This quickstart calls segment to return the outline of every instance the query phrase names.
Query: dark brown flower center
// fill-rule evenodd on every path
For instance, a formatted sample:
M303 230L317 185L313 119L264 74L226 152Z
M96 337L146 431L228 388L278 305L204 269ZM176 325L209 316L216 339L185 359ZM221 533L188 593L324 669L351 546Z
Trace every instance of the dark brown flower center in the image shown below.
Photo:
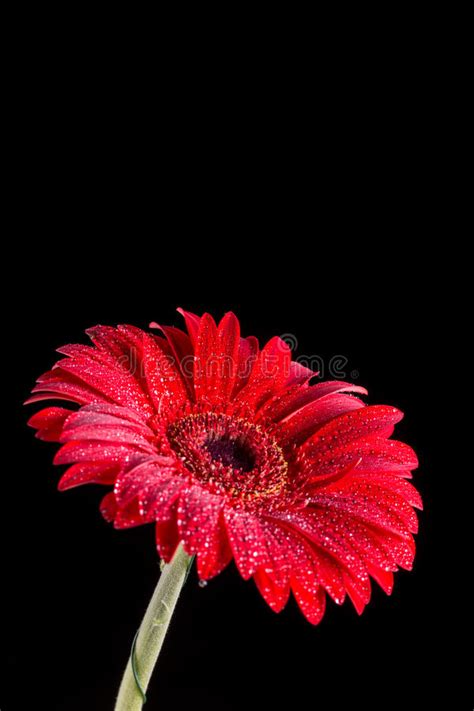
M221 435L216 437L214 433L209 433L208 437L204 444L204 446L211 455L212 459L241 472L249 472L254 468L256 461L256 456L248 441L241 439L233 439L228 435Z
M278 444L260 427L243 419L215 413L200 413L186 416L169 427L168 438L171 446L187 470L202 484L215 493L223 494L236 505L256 505L264 499L268 505L269 500L278 496L286 486L287 482L288 465Z

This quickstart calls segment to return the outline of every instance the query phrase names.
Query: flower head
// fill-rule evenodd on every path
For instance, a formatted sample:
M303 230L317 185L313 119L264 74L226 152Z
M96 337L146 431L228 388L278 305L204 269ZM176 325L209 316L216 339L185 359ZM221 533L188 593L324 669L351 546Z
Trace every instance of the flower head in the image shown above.
M29 419L39 438L62 443L54 462L69 466L59 482L60 491L89 482L114 487L102 500L101 513L119 529L154 522L159 556L169 562L180 540L187 553L197 555L198 576L204 581L218 574L233 558L242 577L253 580L273 611L283 609L291 590L308 621L317 624L324 614L327 594L340 605L348 595L360 614L370 599L372 577L390 595L395 570L412 566L417 519L412 507L422 508L420 496L407 480L418 463L412 448L389 437L403 413L391 406L366 406L358 395L367 394L363 388L340 381L310 383L315 373L293 360L287 343L274 337L261 350L256 337L241 338L238 318L228 312L217 326L210 314L199 316L182 311L188 332L159 325L161 336L130 326L97 326L87 331L94 345L70 345L58 350L66 357L40 378L28 403L48 399L69 401L79 407L73 410L55 406L45 408Z

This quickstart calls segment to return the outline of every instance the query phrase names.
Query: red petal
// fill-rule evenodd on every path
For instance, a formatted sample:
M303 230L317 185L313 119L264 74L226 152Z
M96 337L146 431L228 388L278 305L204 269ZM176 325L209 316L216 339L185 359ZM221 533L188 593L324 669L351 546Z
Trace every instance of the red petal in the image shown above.
M240 338L239 351L239 359L237 375L234 391L234 396L241 390L248 381L253 368L258 357L259 349L259 344L257 338L252 336L245 338Z
M152 516L145 516L140 509L138 501L135 499L125 506L119 507L114 521L114 527L119 530L140 526L146 523L150 523L154 520Z
M114 367L119 359L115 356L101 349L96 348L92 346L83 344L66 344L56 349L57 352L72 358L91 360Z
M60 439L61 443L77 440L95 440L105 442L114 442L119 444L128 445L147 453L152 454L156 451L147 439L126 427L118 425L103 425L99 426L93 424L80 427L75 426L69 427L64 429Z
M278 438L284 446L294 446L300 444L313 435L327 423L343 413L348 413L353 410L365 409L363 402L352 396L340 394L335 394L318 400L307 405L279 424L275 431Z
M40 411L31 417L28 421L28 425L38 430L36 436L45 441L59 441L65 421L74 413L70 410L57 407L49 407Z
M145 517L153 516L157 522L167 522L171 510L175 510L175 505L183 489L186 485L186 481L182 477L176 476L169 476L171 477L161 479L157 477L156 481L142 490L139 495L139 501L140 509Z
M329 451L342 447L355 441L375 436L379 437L384 435L395 424L403 418L403 412L393 407L376 405L369 406L339 415L318 430L312 438L308 447L318 446L318 452Z
M253 515L249 513L232 509L226 509L224 513L224 518L230 544L234 557L235 561L240 573L245 580L249 579L260 567L270 565L270 559L263 531L257 518Z
M118 406L106 403L94 403L82 407L70 415L64 429L87 426L113 426L122 427L132 432L137 433L145 437L149 437L152 433L145 423L142 417L132 410L122 406Z
M180 541L179 536L176 519L176 511L177 507L176 504L168 510L168 517L156 523L156 543L158 552L160 556L165 562L169 563L171 560Z
M204 314L201 320L195 348L194 380L194 384L196 399L201 402L213 403L217 378L217 370L215 357L217 348L217 328L213 318L208 314Z
M100 506L100 510L102 515L106 521L111 522L113 521L116 515L117 511L117 506L114 493L110 492L105 495L101 502Z
M251 409L255 409L282 387L288 377L291 360L291 352L289 347L282 339L275 337L269 341L261 352L253 368L247 383L237 395L235 403Z
M286 387L290 387L294 385L302 385L306 383L313 377L318 375L318 371L313 371L296 361L292 361L290 365L289 377L286 383Z
M294 386L276 395L272 400L268 401L259 413L258 418L265 417L273 422L277 422L291 416L295 413L311 403L335 393L348 392L354 392L362 394L368 394L364 388L340 381L327 381L312 386L302 385Z
M346 571L344 569L343 574L344 584L348 594L358 614L361 615L370 600L370 581L365 581L366 587L361 588L360 582Z
M226 530L222 514L221 514L217 523L214 529L210 534L208 540L198 556L197 565L198 577L203 580L207 580L213 577L223 570L228 565L232 558L232 551L229 544Z
M154 405L159 414L170 409L177 409L188 400L187 392L181 376L173 359L166 355L151 336L144 334L143 345L143 360L145 377L148 389Z
M378 567L369 561L366 562L367 569L371 577L377 582L387 595L391 595L392 591L393 591L394 577L392 572L384 570Z
M72 398L65 395L55 394L51 392L39 392L29 397L25 402L24 400L24 405L32 404L46 400L51 400L51 399L64 401L75 402L79 402Z
M261 568L254 574L253 578L259 591L272 610L275 612L279 612L283 609L287 602L289 597L290 589L289 580L284 587L280 587L275 583L274 574L267 572Z
M97 325L86 330L86 333L99 350L110 355L115 360L123 361L124 357L129 359L131 354L131 343L125 333L121 333L115 328L109 326Z
M288 538L288 549L293 560L292 577L299 576L314 587L320 583L337 604L342 604L345 598L345 591L340 566L327 554L315 546L314 542L309 539L306 531L300 529L299 522L295 523L291 514L284 519L280 520L280 525L286 529ZM305 568L300 568L303 564Z
M110 402L110 398L103 394L73 375L58 367L53 370L46 373L41 376L32 391L35 394L27 400L25 404L47 399L58 399L71 401L81 405L96 402Z
M305 615L309 612L314 603L318 607L316 597L321 585L337 604L342 604L345 598L346 593L343 583L342 575L339 568L330 557L317 550L303 534L293 527L289 527L287 531L289 544L288 550L292 561L291 585L297 600Z
M302 486L310 498L320 490L325 490L329 485L346 477L356 469L361 460L354 457L349 457L344 460L333 460L321 464L313 465L311 461L307 461L303 460L303 465L300 476Z
M319 567L315 561L314 551L306 541L299 536L293 535L293 542L296 542L296 546L293 544L289 550L293 563L293 568L291 576L291 587L302 612L311 623L318 624L322 618L325 610L326 596L324 589L321 585L318 573ZM346 594L341 586L340 590L342 597Z
M318 510L317 517L322 531L325 529L329 532L339 531L350 543L351 548L355 548L360 557L363 559L365 566L370 562L386 570L396 570L396 565L380 544L371 527L362 522L343 513L328 509L326 511ZM311 513L311 506L306 510Z
M169 460L165 458L151 457L136 466L128 469L119 475L115 484L114 492L116 496L117 502L120 507L126 506L135 498L143 493L148 487L153 487L155 491L161 485L165 482L168 483L170 475L173 471L169 465Z
M193 372L194 360L194 349L189 336L178 328L167 326L161 326L156 323L156 327L162 330L169 344L175 360L176 367L179 371L187 389L190 399L194 400Z
M198 557L198 575L203 580L211 578L223 569L230 561L232 554L227 541L227 536L221 517L223 505L222 498L214 495L198 486L194 486L182 492L178 509L178 530L185 549L190 554L196 553Z
M217 329L213 318L206 314L201 319L196 348L194 379L196 399L200 402L212 405L227 403L233 391L237 373L240 336L240 327L235 315L230 312L224 316Z
M207 313L202 317L196 345L194 380L196 399L207 404L223 404L228 401L233 390L237 372L240 335L239 323L234 314L228 313L223 318L217 330L214 320Z
M355 460L359 461L358 470L366 472L368 477L372 474L388 471L393 472L416 468L418 463L416 455L409 446L395 440L387 440L374 436L367 439L359 439L349 442L344 442L345 437L341 437L341 444L336 436L332 436L328 441L323 434L323 438L316 436L303 445L299 454L300 461L304 461L305 467L318 475L328 474L335 470L346 466Z
M355 479L363 478L381 486L386 489L393 491L400 495L407 503L421 510L423 509L423 503L420 494L411 483L403 479L399 476L399 472L395 472L368 474L365 472L360 472L359 467L351 472L351 477Z
M228 312L221 321L218 328L217 339L217 358L221 360L222 364L220 377L216 384L217 395L216 400L222 402L228 401L234 389L239 365L240 327L239 321L232 312Z
M391 511L377 502L372 500L366 501L362 499L358 499L349 494L345 496L341 495L337 496L332 493L328 494L316 494L313 499L313 504L326 509L328 508L343 512L360 520L401 536L406 539L410 537L409 531L401 519Z
M98 484L113 485L120 468L117 464L110 464L110 462L82 462L73 465L67 469L61 478L58 484L58 490L63 491L84 484L93 483Z
M302 582L294 578L291 585L295 597L301 610L306 618L311 624L316 625L320 623L324 615L326 607L326 593L320 585L315 591L308 591Z
M370 511L370 509L378 511L385 511L403 522L410 532L417 533L418 523L416 514L412 507L395 491L381 486L374 481L350 476L338 481L321 490L321 494L331 496L334 502L341 502L341 509L345 508L347 501L351 507L353 502L357 502L358 510ZM320 493L314 497L314 501L320 500Z
M68 464L81 461L92 461L96 460L120 463L128 458L130 465L137 464L147 456L144 452L139 452L129 445L121 445L114 443L91 441L72 441L64 445L57 453L54 459L54 464Z
M73 375L112 401L129 407L147 415L153 414L153 409L147 397L134 374L121 367L119 361L115 367L86 358L71 358L59 361L58 366L63 371Z
M407 570L411 570L415 553L415 546L412 536L403 538L386 530L376 529L372 528L371 535L385 551L387 555L395 565Z
M325 486L330 482L340 479L350 472L356 477L372 480L379 475L388 472L398 478L406 476L406 467L413 468L417 466L417 458L412 449L400 442L378 438L370 438L366 440L357 440L339 448L337 442L328 444L325 438L322 440L317 437L303 444L298 453L298 462L306 481L316 487Z
M367 580L367 576L365 564L353 546L350 538L344 529L332 525L329 519L323 522L319 512L306 508L300 514L292 513L286 518L317 547L317 552L321 551L326 556L330 556L342 570L349 572L362 587Z
M186 311L181 308L176 309L184 318L191 342L194 348L196 347L198 333L200 325L201 318L193 313Z

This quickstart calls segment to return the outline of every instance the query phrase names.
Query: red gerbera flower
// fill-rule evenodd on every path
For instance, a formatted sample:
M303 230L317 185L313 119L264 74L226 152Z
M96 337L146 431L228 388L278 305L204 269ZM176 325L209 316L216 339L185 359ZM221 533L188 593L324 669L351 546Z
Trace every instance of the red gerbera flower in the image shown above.
M201 317L183 311L188 333L172 327L161 327L162 337L128 326L98 326L87 331L94 345L69 345L58 350L66 356L38 380L29 402L46 399L68 400L80 406L77 411L50 406L32 417L28 424L38 429L38 438L63 443L54 463L71 465L59 480L60 491L88 482L114 486L101 502L102 515L119 529L154 522L159 555L168 562L181 540L186 553L197 555L198 576L204 581L218 574L233 558L243 578L252 578L272 609L279 612L287 602L291 589L306 618L315 625L322 619L327 594L340 605L348 594L360 614L370 599L370 576L390 595L395 570L412 566L417 519L412 507L422 507L420 496L407 479L418 463L412 448L391 438L394 426L403 416L397 408L382 405L368 406L354 394L367 394L363 388L339 381L308 383L315 373L292 360L289 346L276 336L260 350L255 337L241 338L238 318L228 312L218 326L208 313Z

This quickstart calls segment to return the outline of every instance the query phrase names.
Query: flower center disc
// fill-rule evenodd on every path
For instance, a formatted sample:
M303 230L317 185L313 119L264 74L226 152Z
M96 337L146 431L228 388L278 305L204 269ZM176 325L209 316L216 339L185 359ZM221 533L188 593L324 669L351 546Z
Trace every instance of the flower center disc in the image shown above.
M205 442L204 446L210 454L212 459L241 472L249 472L254 468L256 461L255 454L247 440L232 439L227 435L217 438L211 433Z
M214 493L225 494L236 506L240 503L246 507L252 504L257 505L264 497L268 506L268 499L277 496L286 485L288 466L281 449L272 437L267 434L258 426L243 419L215 413L203 413L186 416L169 427L168 436L171 446L187 470L201 483Z

